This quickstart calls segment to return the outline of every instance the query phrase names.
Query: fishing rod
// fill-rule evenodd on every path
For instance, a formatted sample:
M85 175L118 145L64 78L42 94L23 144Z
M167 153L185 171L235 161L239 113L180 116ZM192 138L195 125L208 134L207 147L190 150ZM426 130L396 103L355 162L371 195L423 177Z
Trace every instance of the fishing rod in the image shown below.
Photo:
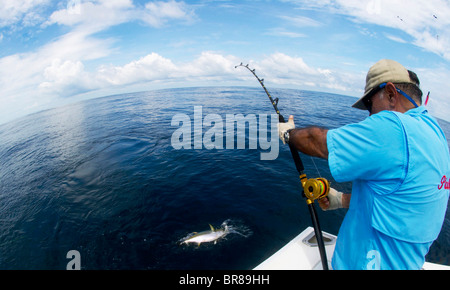
M303 192L302 193L306 200L312 221L317 241L322 264L324 270L328 270L328 265L324 242L316 209L314 204L316 200L327 197L330 189L329 183L325 178L308 179L306 174L304 172L304 166L299 153L295 147L291 144L289 144L290 150L297 170L299 174ZM286 123L285 119L279 111L278 106L279 98L273 99L273 98L267 89L264 84L264 79L260 79L257 75L255 69L251 69L248 64L244 66L242 62L239 66L235 66L235 69L239 67L245 67L254 75L261 85L269 98L279 118L279 123Z

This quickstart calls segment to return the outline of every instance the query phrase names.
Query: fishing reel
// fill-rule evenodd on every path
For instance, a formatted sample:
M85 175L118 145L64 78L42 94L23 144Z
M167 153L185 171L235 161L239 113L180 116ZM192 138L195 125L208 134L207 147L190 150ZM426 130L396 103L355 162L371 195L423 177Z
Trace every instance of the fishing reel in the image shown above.
M309 204L311 204L318 200L322 199L328 196L330 189L330 185L329 181L323 178L309 179L307 179L305 175L303 178L301 178L304 191L304 196L306 197L308 205Z

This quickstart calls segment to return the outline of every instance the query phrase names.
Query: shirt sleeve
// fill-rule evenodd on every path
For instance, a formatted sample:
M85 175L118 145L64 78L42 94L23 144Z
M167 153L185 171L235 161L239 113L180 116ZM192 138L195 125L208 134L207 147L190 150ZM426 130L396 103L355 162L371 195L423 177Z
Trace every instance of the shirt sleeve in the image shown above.
M406 175L407 157L407 148L406 139L402 124L396 115L392 112L384 111L370 117L359 123L348 125L334 130L330 130L327 135L327 142L329 153L329 166L334 179L339 182L345 182L357 180L373 181L379 188L380 193L386 193L399 186Z

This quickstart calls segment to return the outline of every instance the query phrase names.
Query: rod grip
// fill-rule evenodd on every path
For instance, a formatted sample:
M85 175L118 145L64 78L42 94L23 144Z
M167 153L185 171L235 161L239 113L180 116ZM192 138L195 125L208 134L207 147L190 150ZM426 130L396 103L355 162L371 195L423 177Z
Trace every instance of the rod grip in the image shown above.
M326 252L322 233L318 219L317 213L315 209L315 207L313 203L309 204L308 205L308 206L314 227L315 234L318 244L319 251L321 259L323 270L329 270Z

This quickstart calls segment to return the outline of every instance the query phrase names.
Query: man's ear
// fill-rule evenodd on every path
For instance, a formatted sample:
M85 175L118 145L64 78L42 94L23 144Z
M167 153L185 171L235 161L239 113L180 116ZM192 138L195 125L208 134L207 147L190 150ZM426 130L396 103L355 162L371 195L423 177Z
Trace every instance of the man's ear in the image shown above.
M394 84L390 82L389 81L386 85L385 90L385 94L389 101L389 104L392 106L390 107L395 107L398 101L399 95L397 92L397 90Z

